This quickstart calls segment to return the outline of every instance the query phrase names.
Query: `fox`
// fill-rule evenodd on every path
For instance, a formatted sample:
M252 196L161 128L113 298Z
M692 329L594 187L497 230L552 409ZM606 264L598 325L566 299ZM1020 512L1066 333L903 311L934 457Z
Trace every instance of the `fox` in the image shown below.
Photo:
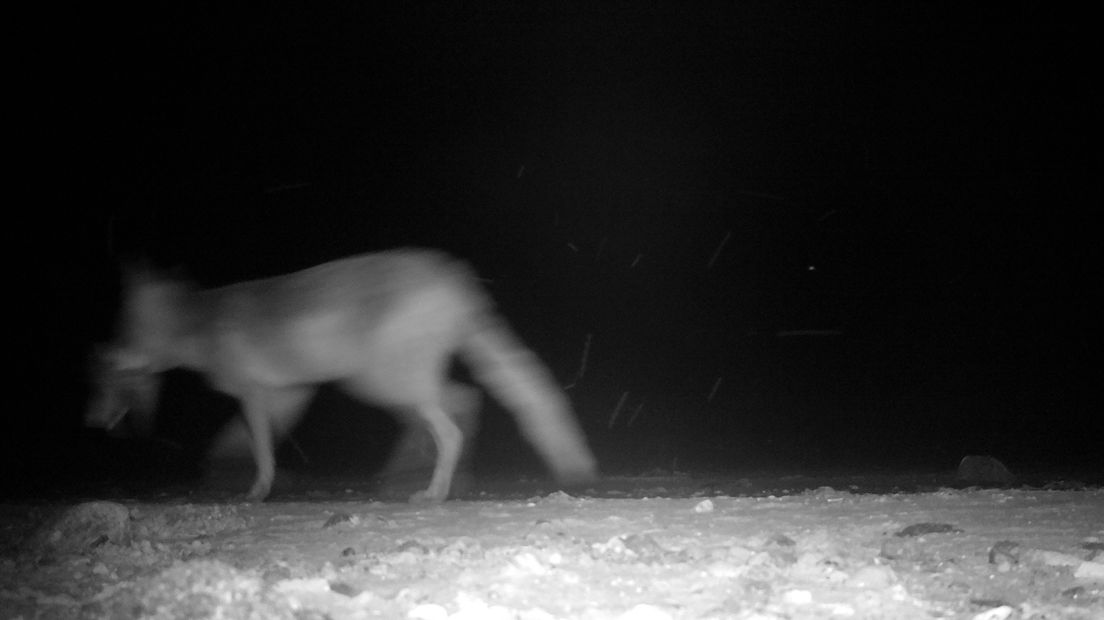
M85 418L86 425L110 429L132 412L139 417L153 415L162 373L177 367L199 372L213 388L237 399L247 430L256 474L246 500L258 502L269 497L275 477L275 443L294 428L320 383L332 383L362 402L377 405L427 431L437 452L429 485L409 498L414 502L443 502L448 496L466 438L449 410L457 400L470 403L473 387L450 379L448 372L454 358L464 362L474 380L513 415L521 432L560 483L577 487L598 479L597 463L565 392L556 383L550 370L514 333L468 264L442 251L422 248L398 248L335 260L288 274L207 289L143 266L124 269L122 302L113 341L94 350L93 394Z

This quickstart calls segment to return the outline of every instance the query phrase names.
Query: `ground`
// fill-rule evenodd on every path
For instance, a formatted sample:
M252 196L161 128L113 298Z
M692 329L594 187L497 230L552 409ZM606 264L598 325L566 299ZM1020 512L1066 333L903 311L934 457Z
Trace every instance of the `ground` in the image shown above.
M0 509L4 557L0 562L0 617L7 618L521 618L525 619L804 618L1104 618L1104 489L1064 480L990 488L966 487L949 472L910 476L841 475L824 477L666 475L608 479L572 494L551 490L542 480L479 481L460 499L429 506L377 500L337 485L332 491L284 489L263 505L197 492L175 492L154 496L3 504Z

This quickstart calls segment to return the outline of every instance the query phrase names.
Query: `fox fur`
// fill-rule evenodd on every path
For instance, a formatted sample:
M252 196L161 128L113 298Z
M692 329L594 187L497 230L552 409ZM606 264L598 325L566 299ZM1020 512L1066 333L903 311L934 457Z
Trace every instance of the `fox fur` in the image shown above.
M85 420L90 425L111 426L129 411L149 412L156 403L158 374L176 367L201 372L212 387L239 400L257 473L247 498L259 502L269 495L275 475L275 442L294 427L319 384L331 381L352 395L426 427L437 450L431 482L411 500L440 502L447 498L465 438L446 410L446 402L465 387L448 380L448 366L455 355L467 365L473 378L513 414L522 432L561 483L578 484L595 479L598 467L568 401L543 363L514 335L466 264L436 250L398 249L332 261L294 273L207 290L141 268L125 274L123 303L115 341L98 351L98 387Z

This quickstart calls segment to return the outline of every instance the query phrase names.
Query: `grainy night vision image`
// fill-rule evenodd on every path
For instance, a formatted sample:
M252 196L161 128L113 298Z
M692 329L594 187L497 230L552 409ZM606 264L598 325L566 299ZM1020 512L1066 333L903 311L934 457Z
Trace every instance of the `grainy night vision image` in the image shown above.
M14 185L6 258L13 339L0 490L0 616L16 618L912 618L1045 619L1104 617L1104 422L1100 396L1096 131L1099 97L1091 86L1093 19L1038 2L989 7L919 3L433 3L355 8L123 7L49 16L49 42L12 77Z

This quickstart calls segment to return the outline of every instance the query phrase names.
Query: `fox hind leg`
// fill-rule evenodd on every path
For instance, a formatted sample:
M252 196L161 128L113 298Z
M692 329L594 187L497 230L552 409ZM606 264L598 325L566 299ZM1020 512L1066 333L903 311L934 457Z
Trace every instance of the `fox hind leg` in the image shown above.
M436 448L436 461L431 480L426 490L417 492L410 498L411 502L422 503L426 502L437 503L446 500L449 494L453 477L462 452L464 438L460 429L447 413L438 405L419 407L416 413L425 424L434 440Z
M436 457L430 484L426 489L413 494L409 501L420 503L433 503L446 501L463 450L464 434L443 405L442 396L447 396L449 383L445 381L439 363L410 364L418 371L406 373L401 384L397 382L390 385L389 398L380 398L381 391L371 379L355 377L343 382L341 387L349 394L370 403L375 401L393 409L400 419L407 419L427 430L436 449ZM463 391L471 399L475 398L470 391Z
M402 424L400 436L379 476L382 492L385 496L408 495L412 487L424 485L436 463L436 441L422 417L411 410L404 410L399 418ZM452 492L462 492L470 486L474 443L478 430L482 396L480 390L473 386L448 380L444 386L441 406L460 430L462 437L461 455L450 487Z

